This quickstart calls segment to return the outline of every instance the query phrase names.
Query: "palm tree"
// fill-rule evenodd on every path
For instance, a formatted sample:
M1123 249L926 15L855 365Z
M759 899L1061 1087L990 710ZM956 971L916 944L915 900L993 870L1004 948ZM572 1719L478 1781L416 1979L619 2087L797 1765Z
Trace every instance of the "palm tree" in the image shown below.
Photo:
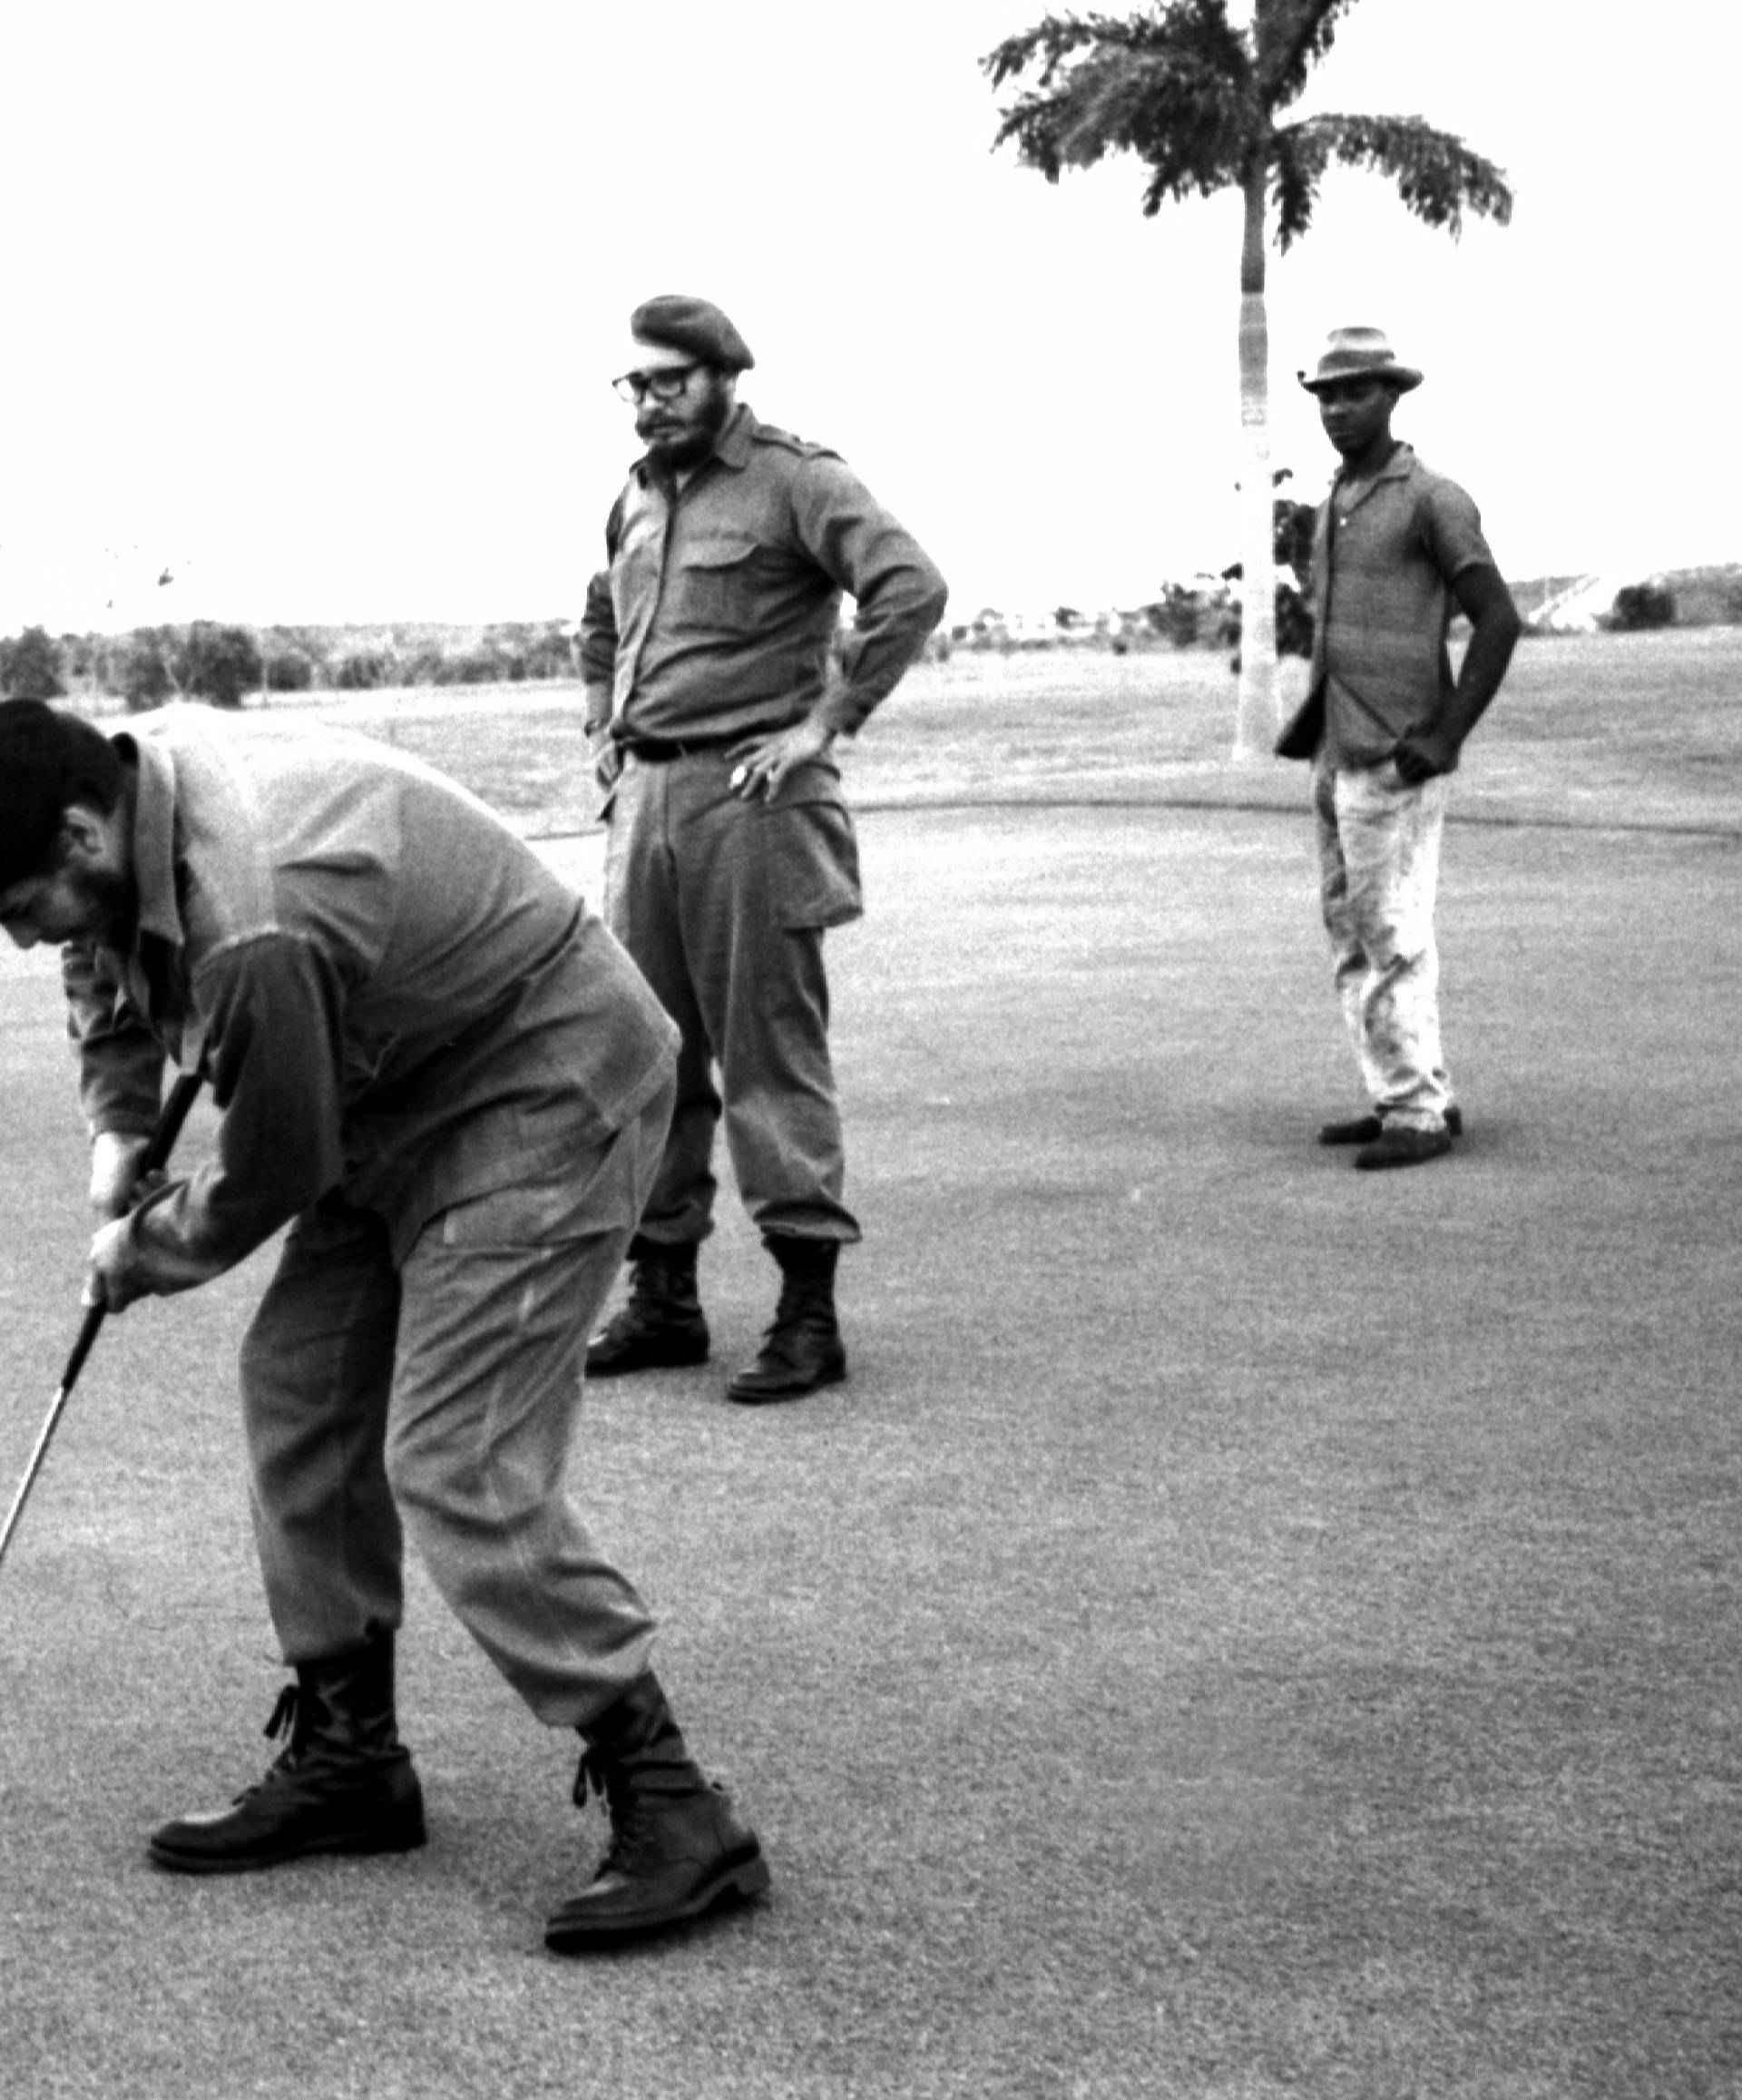
M1147 217L1167 202L1237 188L1244 200L1238 337L1242 435L1241 528L1245 612L1235 757L1267 749L1278 720L1275 635L1272 491L1267 428L1268 348L1265 299L1267 230L1274 207L1277 250L1285 253L1309 228L1325 171L1334 162L1390 177L1405 208L1427 224L1458 236L1466 210L1507 223L1513 196L1497 166L1418 117L1322 115L1282 123L1355 0L1253 0L1249 25L1230 22L1228 0L1168 0L1128 19L1052 15L1000 44L981 62L994 89L1033 70L1038 77L1003 112L994 143L1014 142L1020 161L1056 182L1065 168L1086 168L1118 152L1134 152L1150 171L1141 202Z

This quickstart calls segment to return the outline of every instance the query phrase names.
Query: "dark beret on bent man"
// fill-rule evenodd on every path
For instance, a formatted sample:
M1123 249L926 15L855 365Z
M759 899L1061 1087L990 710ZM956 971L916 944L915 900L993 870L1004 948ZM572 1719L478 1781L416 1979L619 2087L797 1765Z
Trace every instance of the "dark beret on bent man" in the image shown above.
M724 311L708 300L680 295L661 295L641 303L631 317L631 334L636 340L680 349L732 374L753 368L756 360L743 339Z
M43 872L52 859L64 811L78 800L106 811L114 806L122 763L111 742L82 718L60 712L38 700L12 699L0 702L0 889Z

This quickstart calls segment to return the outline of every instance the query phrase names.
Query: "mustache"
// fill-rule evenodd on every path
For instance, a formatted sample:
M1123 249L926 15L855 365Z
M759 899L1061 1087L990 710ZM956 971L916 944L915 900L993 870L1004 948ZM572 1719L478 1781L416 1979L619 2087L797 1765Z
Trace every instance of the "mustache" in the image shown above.
M690 414L673 413L678 405L648 402L636 413L635 425L638 434L661 428L713 438L722 431L730 417L732 406L721 397L694 404Z

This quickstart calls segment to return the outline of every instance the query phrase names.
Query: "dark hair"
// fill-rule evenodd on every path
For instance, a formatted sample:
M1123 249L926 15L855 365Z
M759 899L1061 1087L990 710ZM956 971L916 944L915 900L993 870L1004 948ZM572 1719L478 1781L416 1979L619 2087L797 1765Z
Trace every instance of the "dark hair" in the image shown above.
M65 811L76 804L108 816L121 801L126 780L126 766L114 744L81 716L54 710L38 700L16 699L0 702L0 888L44 872L54 865Z

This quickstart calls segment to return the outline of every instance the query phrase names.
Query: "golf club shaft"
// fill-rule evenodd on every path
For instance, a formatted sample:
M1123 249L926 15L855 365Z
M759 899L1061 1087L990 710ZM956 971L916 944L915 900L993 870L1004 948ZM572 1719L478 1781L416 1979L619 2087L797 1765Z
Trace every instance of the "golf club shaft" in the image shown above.
M5 1554L44 1457L59 1419L104 1320L106 1308L96 1304L87 1308L50 1410L36 1440L0 1533L0 1562ZM197 1073L179 1075L162 1108L138 1167L141 1180L165 1166L201 1084Z
M138 1167L140 1181L165 1167L201 1084L197 1074L179 1074L162 1107ZM61 1398L70 1391L75 1383L105 1317L106 1308L98 1305L88 1308L62 1378Z

